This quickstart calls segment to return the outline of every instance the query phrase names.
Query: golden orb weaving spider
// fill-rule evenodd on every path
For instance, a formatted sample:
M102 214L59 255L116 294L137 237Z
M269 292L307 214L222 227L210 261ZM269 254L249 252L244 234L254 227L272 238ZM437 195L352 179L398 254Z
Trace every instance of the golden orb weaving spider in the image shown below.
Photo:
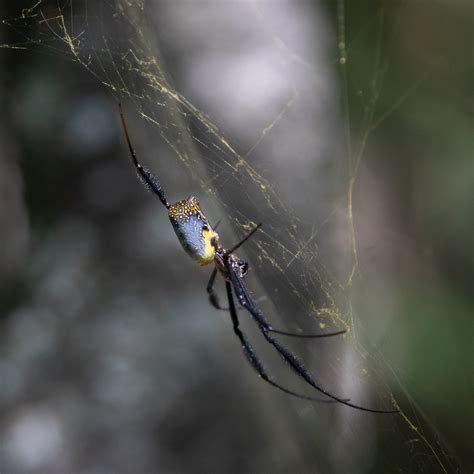
M273 334L301 338L316 338L336 336L345 333L345 330L322 334L296 334L275 329L269 323L263 314L257 307L243 281L248 269L248 264L233 253L261 227L260 223L238 243L230 249L226 249L220 245L218 233L211 226L200 208L198 200L193 196L172 204L168 202L157 178L146 168L139 163L130 139L122 108L119 103L119 114L132 161L143 184L157 196L168 211L170 221L183 248L199 265L215 264L207 288L210 303L217 309L222 309L213 290L213 285L218 272L224 278L228 301L228 306L233 326L233 331L240 341L245 355L248 361L262 379L274 387L286 393L299 398L321 402L337 402L362 411L377 413L395 413L399 410L379 410L362 407L331 393L316 383L312 375L299 359L275 338ZM268 343L272 345L293 371L309 385L329 399L322 399L297 393L280 385L269 376L247 337L239 327L239 321L234 299L234 292L241 306L247 310Z

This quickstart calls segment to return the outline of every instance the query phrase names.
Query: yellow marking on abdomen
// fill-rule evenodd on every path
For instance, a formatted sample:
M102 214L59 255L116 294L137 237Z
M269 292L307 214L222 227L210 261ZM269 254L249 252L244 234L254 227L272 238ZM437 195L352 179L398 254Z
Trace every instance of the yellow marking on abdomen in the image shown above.
M204 253L197 261L199 264L204 266L213 262L215 254L215 247L211 243L212 238L215 237L216 241L218 238L218 233L213 230L203 230L202 234L204 242Z

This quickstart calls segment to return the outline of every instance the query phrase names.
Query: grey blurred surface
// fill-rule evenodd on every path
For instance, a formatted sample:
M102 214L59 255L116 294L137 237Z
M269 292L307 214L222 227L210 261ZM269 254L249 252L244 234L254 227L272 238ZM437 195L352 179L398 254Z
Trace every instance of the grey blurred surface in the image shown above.
M0 474L84 473L271 473L468 472L473 463L468 433L472 424L472 198L472 77L461 51L472 40L467 3L455 5L363 2L359 7L330 2L203 2L97 3L78 1L61 7L68 30L57 19L57 2L23 5L0 1L2 26L0 101L3 111L0 128ZM404 416L375 416L339 406L294 400L264 385L246 363L226 313L211 309L204 289L211 270L197 267L182 251L159 201L140 186L130 165L116 110L116 101L123 101L133 141L143 159L160 177L171 201L197 194L212 223L221 220L219 232L229 247L246 232L236 224L264 221L263 232L241 252L250 262L249 288L270 319L286 329L335 328L339 322L317 312L335 298L351 334L343 338L312 342L284 341L303 358L324 386L365 406L388 406L394 396ZM277 379L298 390L305 390L261 339L244 311L241 322ZM348 187L356 175L353 209L359 266L352 285L346 285L354 259L347 217ZM251 177L219 140L223 136L267 183L276 198L269 203L256 177ZM165 79L198 109L195 115L151 86ZM207 117L221 129L216 136L204 126ZM70 32L79 57L64 42ZM347 70L339 64L345 53L349 59ZM347 53L340 43L345 33Z

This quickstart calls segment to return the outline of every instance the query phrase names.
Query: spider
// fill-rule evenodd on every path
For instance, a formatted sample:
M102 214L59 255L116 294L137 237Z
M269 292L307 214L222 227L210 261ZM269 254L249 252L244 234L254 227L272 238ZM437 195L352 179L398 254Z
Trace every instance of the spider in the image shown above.
M342 335L346 330L321 334L297 334L275 329L258 308L246 287L243 280L248 270L248 263L237 256L234 252L246 242L263 224L258 224L239 242L228 250L219 244L219 235L202 212L198 200L193 196L173 204L169 203L158 179L146 168L140 164L131 142L121 104L119 104L119 115L132 162L144 186L153 192L167 209L170 221L183 248L194 261L203 266L215 263L207 287L209 301L213 307L220 310L227 309L230 313L234 333L238 337L247 360L260 377L270 385L294 397L321 402L337 402L358 410L376 413L395 413L399 410L377 410L353 404L348 400L333 394L317 384L311 373L297 357L273 336L277 335L302 338L318 338ZM251 316L267 342L272 345L293 371L308 384L328 399L322 399L301 394L287 388L274 381L268 373L247 337L240 328L237 310L234 299L234 292L239 303ZM229 308L222 308L214 291L214 282L218 273L224 278Z

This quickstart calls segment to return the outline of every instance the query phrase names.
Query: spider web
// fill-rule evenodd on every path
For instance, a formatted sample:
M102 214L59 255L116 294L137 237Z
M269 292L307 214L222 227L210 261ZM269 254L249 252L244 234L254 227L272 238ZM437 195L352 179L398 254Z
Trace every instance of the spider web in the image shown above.
M308 32L308 38L324 40L316 59L285 31L283 17L293 8L288 3L207 3L89 2L73 2L60 6L40 1L3 23L25 39L21 43L2 45L10 49L40 47L50 55L60 55L81 66L108 90L115 101L124 103L132 139L143 162L158 175L171 202L191 193L199 197L210 220L221 220L221 239L230 245L262 221L264 229L244 248L251 270L247 283L254 293L268 296L260 305L276 326L310 332L316 325L325 330L347 329L343 342L325 343L324 348L291 344L324 380L323 385L365 406L400 409L400 416L380 416L376 421L349 413L332 428L325 422L327 452L317 464L323 470L349 469L337 457L346 455L363 466L350 472L456 472L456 461L422 407L418 405L405 384L394 353L388 355L381 349L400 316L375 297L372 287L378 283L360 243L374 238L362 228L376 223L365 218L364 199L356 199L365 161L375 154L379 128L435 73L439 57L416 82L404 84L400 90L387 92L383 87L391 66L390 46L400 34L392 17L397 10L380 4L362 25L349 23L344 1L338 0L330 14L336 18L336 42L328 30L319 36ZM241 71L235 70L232 45L216 69L209 57L199 58L200 49L210 46L192 33L192 20L203 29L196 30L201 35L212 24L209 15L217 22L209 31L210 41L233 42L232 25L240 23L231 16L247 20L278 67L277 72L284 76L271 96L274 77L268 77L269 100L260 102L257 96L267 93L265 83L245 84L246 68L259 67L259 63L238 62ZM315 416L295 410L302 426L319 422ZM153 152L138 139L145 127L153 137ZM190 64L197 68L195 83L179 74ZM355 446L370 454L362 462L348 445L361 435ZM226 66L231 76L212 77L212 73ZM323 444L322 433L308 430L315 443ZM330 409L325 404L314 406L318 417ZM367 58L367 38L376 38ZM311 7L304 3L294 8L310 13ZM201 61L211 69L202 72L195 63ZM234 102L227 87L234 87L231 92L243 99ZM371 69L369 84L361 70ZM326 18L318 25L327 30ZM231 86L219 84L227 78Z

